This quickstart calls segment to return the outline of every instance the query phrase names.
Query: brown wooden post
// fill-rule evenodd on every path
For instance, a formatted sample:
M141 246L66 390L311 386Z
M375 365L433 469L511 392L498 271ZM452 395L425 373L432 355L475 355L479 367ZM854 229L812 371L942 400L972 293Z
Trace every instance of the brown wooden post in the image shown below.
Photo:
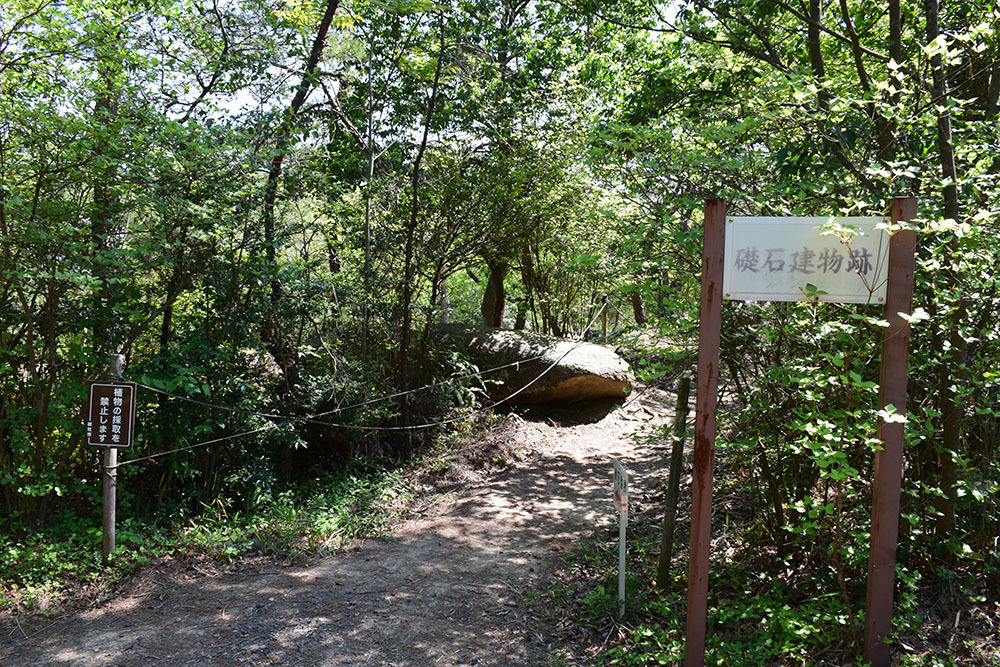
M876 454L868 583L867 589L864 652L865 659L874 667L886 667L890 664L889 638L891 630L901 485L903 470L904 423L895 421L885 422L881 418L877 429L884 448ZM899 415L906 416L907 373L910 330L908 321L899 314L910 315L912 306L916 235L912 230L895 231L890 239L885 318L890 323L883 333L879 405L881 410L891 405ZM913 220L917 212L917 198L893 198L892 205L892 223Z
M608 296L605 296L602 306L601 314L602 332L601 343L606 345L607 341L607 311L609 303L609 299Z
M694 451L694 467L692 485L692 507L685 649L684 666L689 667L704 665L712 503L712 488L716 431L717 386L720 348L722 287L724 258L726 205L723 199L708 199L705 203L702 279Z

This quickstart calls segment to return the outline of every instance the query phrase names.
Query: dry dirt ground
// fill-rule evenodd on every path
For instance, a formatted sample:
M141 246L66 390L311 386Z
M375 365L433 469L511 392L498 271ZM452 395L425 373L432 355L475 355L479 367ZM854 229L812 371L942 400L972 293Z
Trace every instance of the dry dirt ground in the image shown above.
M664 443L640 445L631 434L652 428L663 419L664 395L651 390L593 423L567 424L574 412L515 423L507 435L524 455L521 460L460 485L452 492L437 496L410 519L400 524L389 541L368 540L351 546L346 552L299 566L280 567L272 563L224 569L208 564L161 562L148 566L119 589L115 597L95 607L66 611L54 618L0 618L0 665L132 666L145 665L543 665L553 662L556 647L546 619L525 593L544 588L568 547L613 513L612 458L617 456L630 466L632 497L651 491L654 473L666 458Z

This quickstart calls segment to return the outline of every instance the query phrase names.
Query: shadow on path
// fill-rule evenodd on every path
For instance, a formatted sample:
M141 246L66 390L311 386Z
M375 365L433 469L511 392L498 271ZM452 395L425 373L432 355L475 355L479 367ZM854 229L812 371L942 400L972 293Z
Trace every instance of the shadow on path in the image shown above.
M605 413L603 418L570 426L553 417L516 426L518 441L534 452L527 462L498 472L480 484L436 501L428 514L405 522L389 542L367 541L345 552L305 566L209 576L176 567L147 568L125 595L96 609L72 612L57 619L3 620L0 629L0 664L7 665L366 665L537 665L549 658L544 621L534 617L522 594L544 586L565 550L613 512L611 458L620 456L634 472L633 496L649 491L666 458L666 445L653 438L641 446L628 433L663 418L650 409L655 400Z

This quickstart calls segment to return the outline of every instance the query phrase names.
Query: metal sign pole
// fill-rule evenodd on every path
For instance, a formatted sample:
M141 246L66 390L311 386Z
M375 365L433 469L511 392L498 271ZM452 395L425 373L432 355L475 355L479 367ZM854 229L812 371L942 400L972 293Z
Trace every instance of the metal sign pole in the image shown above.
M721 311L725 237L726 206L723 199L708 199L705 203L702 279L694 452L694 471L692 483L692 509L684 666L699 667L705 664L705 648L711 519L712 489L716 431L717 385L721 335Z
M619 527L619 577L618 586L619 608L619 619L623 618L625 613L625 594L626 572L626 534L627 512L620 512Z
M104 450L103 487L103 513L102 517L103 537L103 561L107 563L111 555L115 550L116 496L117 478L117 448L107 446Z
M892 629L891 618L892 614L901 485L903 468L904 424L900 421L879 420L878 433L884 447L876 454L873 499L871 541L867 592L864 649L865 658L874 667L888 667L890 660L888 640ZM881 410L893 405L897 414L906 415L908 356L910 332L909 323L903 316L911 314L915 263L916 233L910 229L893 232L890 241L885 318L890 323L883 333L879 405ZM917 198L893 198L892 205L892 223L907 221L917 217Z
M102 477L103 483L103 507L102 517L103 539L103 561L107 563L111 555L115 550L117 470L117 447L104 447L104 464ZM111 355L108 375L114 380L123 380L124 355Z

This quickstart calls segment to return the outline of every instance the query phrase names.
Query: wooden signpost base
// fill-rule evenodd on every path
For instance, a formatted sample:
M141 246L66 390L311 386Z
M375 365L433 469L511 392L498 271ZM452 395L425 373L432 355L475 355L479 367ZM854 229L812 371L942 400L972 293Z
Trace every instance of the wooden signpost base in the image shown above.
M864 657L874 667L888 667L890 660L888 640L891 628L901 485L903 468L904 423L900 421L887 422L881 419L877 430L884 447L876 454L868 580L867 584ZM892 406L897 414L905 418L906 412L910 328L908 320L912 307L916 236L913 230L898 230L890 238L889 262L885 317L889 324L883 333L879 405L880 411ZM917 198L894 198L892 205L892 224L916 218Z
M102 473L103 485L103 511L102 515L103 541L102 557L106 564L115 550L116 504L117 474L117 448L107 446L104 450L104 464Z
M725 234L726 205L722 199L709 199L705 203L704 245L696 402L690 548L684 666L691 667L704 665L712 501L716 428L717 388L721 333L721 312Z
M705 202L704 238L692 496L691 531L684 666L699 667L704 666L707 622L707 605L716 424L717 394L726 238L726 205L722 199L710 199ZM890 637L903 459L903 421L879 419L878 433L884 448L876 454L864 651L865 659L874 667L888 667L890 658L888 641ZM890 236L884 318L890 323L883 333L879 408L884 411L891 405L897 414L905 418L910 315L912 303L916 237L912 230L896 230L895 225L915 218L918 206L916 198L894 198L892 204L893 231ZM789 300L785 293L773 300Z

